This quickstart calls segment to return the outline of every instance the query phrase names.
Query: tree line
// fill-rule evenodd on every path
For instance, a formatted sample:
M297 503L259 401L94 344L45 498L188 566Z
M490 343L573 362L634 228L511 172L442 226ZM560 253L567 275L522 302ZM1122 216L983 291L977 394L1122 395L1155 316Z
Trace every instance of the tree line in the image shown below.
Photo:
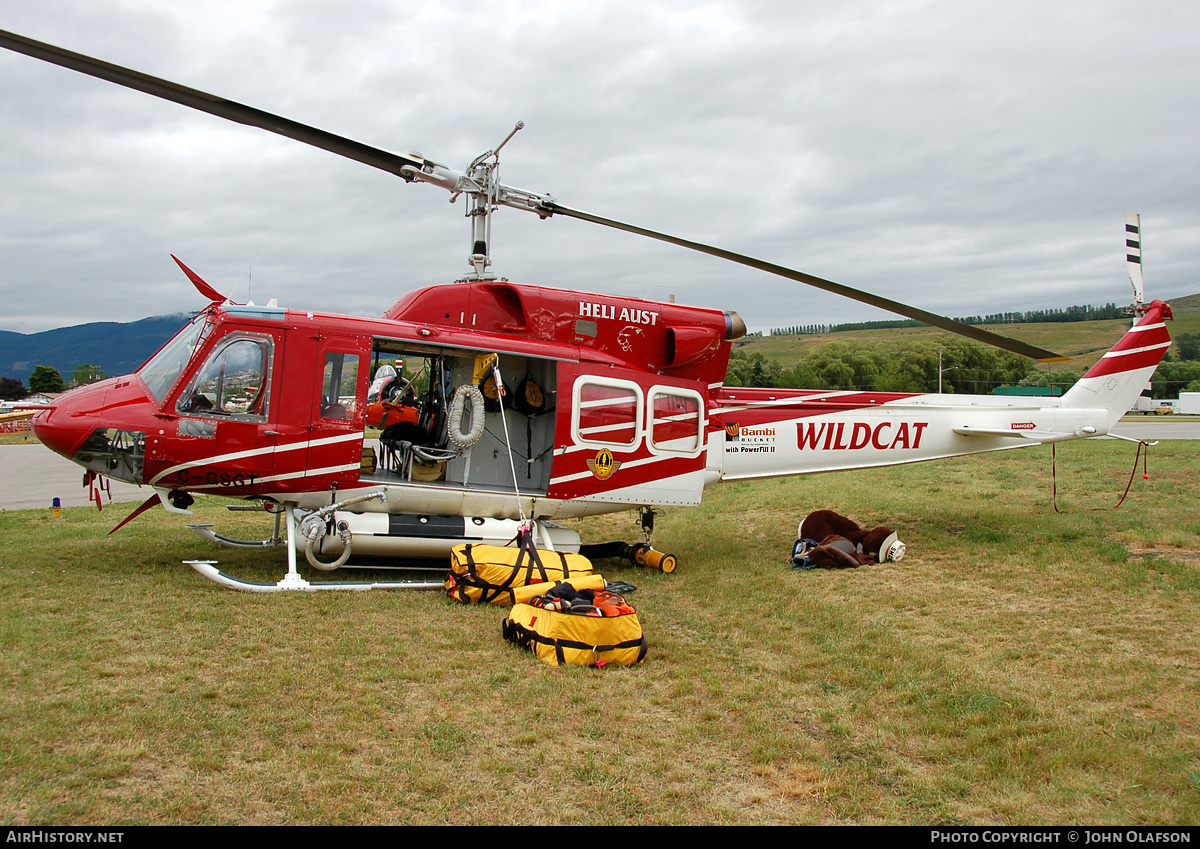
M60 393L69 388L94 383L108 378L103 370L92 364L80 364L73 371L69 382L65 381L57 368L45 365L36 365L30 376L28 390L20 380L6 377L0 378L0 400L21 400L31 394L50 393Z
M1050 371L1017 354L992 348L964 339L922 341L910 340L863 343L833 342L806 353L796 367L786 368L760 354L738 349L732 353L725 384L732 386L857 390L922 393L938 391L940 369L943 393L989 394L998 386L1062 385L1069 386L1081 376L1072 370Z
M969 325L1072 322L1121 318L1123 314L1121 309L1111 302L1101 307L1086 305L1077 305L1065 308L996 313L983 316L976 315L956 318L955 320ZM910 319L886 320L833 324L818 324L796 325L785 328L775 328L770 331L770 336L813 335L858 330L929 326L924 323Z
M1200 334L1183 334L1174 340L1174 344L1152 378L1152 396L1156 399L1177 398L1181 391L1200 391Z
M761 354L737 348L731 356L725 385L783 388L829 389L925 393L938 392L939 354L943 393L989 394L1001 386L1057 386L1065 393L1082 375L1071 369L1052 370L1024 357L964 339L923 340L903 340L869 343L834 341L806 353L797 365L789 369ZM1152 376L1151 385L1154 399L1176 398L1183 391L1200 391L1200 334L1182 334Z

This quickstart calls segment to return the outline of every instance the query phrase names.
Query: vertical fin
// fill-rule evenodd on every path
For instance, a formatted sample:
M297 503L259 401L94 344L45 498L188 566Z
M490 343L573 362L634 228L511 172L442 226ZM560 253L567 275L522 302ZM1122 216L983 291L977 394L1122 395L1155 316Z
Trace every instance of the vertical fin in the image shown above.
M1107 424L1098 430L1104 434L1130 409L1170 347L1171 340L1163 319L1173 318L1170 306L1158 299L1145 307L1143 316L1063 397L1062 408L1073 409L1107 410Z

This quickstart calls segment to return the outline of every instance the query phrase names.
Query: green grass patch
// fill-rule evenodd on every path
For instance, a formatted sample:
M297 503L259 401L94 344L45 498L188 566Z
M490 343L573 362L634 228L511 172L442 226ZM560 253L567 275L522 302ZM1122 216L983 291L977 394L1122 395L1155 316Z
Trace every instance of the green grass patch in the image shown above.
M640 669L552 669L500 639L504 609L460 607L435 592L260 596L218 588L180 564L185 558L216 558L224 570L251 580L277 580L284 571L283 553L216 549L186 530L181 519L155 510L109 537L129 508L0 513L6 555L0 569L0 814L7 823L388 824L464 823L615 824L991 823L1190 824L1200 819L1200 532L1192 495L1200 467L1200 443L1167 441L1152 449L1149 482L1138 476L1123 508L1112 510L1128 478L1134 454L1127 443L1094 440L1058 450L1059 514L1051 500L1048 447L912 466L713 487L700 508L664 511L654 542L681 560L672 576L600 562L607 577L631 581L651 651ZM800 518L820 507L898 529L909 550L905 561L841 572L794 572L784 563ZM267 534L266 522L202 498L195 518L243 539ZM577 523L586 541L639 538L635 516L620 514Z

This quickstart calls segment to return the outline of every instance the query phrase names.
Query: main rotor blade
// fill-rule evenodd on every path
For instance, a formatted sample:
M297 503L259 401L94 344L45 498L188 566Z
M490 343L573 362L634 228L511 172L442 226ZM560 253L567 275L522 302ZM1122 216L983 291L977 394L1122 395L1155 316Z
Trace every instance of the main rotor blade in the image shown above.
M910 318L993 346L1045 362L1067 361L1067 357L942 316L886 298L782 266L719 248L632 225L562 206L551 201L545 201L543 205L557 215L563 215L658 240L717 257L789 279Z
M420 158L395 154L251 107L126 68L8 32L0 29L0 46L54 64L242 124L263 129L409 179L402 168L419 169L425 164Z
M461 174L421 158L392 153L261 110L6 31L0 30L0 46L20 53L238 123L263 129L411 180L418 179L458 192L465 189ZM751 267L899 314L981 342L1042 361L1065 361L1066 357L929 312L795 270L719 248L665 234L562 206L546 196L500 185L500 198L495 202L543 215L559 214L648 237Z

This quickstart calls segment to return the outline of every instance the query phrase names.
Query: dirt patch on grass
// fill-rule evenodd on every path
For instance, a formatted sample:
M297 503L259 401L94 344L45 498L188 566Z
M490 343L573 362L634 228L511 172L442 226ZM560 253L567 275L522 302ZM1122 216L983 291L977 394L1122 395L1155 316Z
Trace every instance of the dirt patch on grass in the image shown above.
M1138 542L1131 542L1116 540L1105 540L1105 542L1115 543L1124 547L1129 553L1130 557L1142 559L1163 559L1181 562L1195 562L1200 561L1200 549L1160 544L1150 545Z

